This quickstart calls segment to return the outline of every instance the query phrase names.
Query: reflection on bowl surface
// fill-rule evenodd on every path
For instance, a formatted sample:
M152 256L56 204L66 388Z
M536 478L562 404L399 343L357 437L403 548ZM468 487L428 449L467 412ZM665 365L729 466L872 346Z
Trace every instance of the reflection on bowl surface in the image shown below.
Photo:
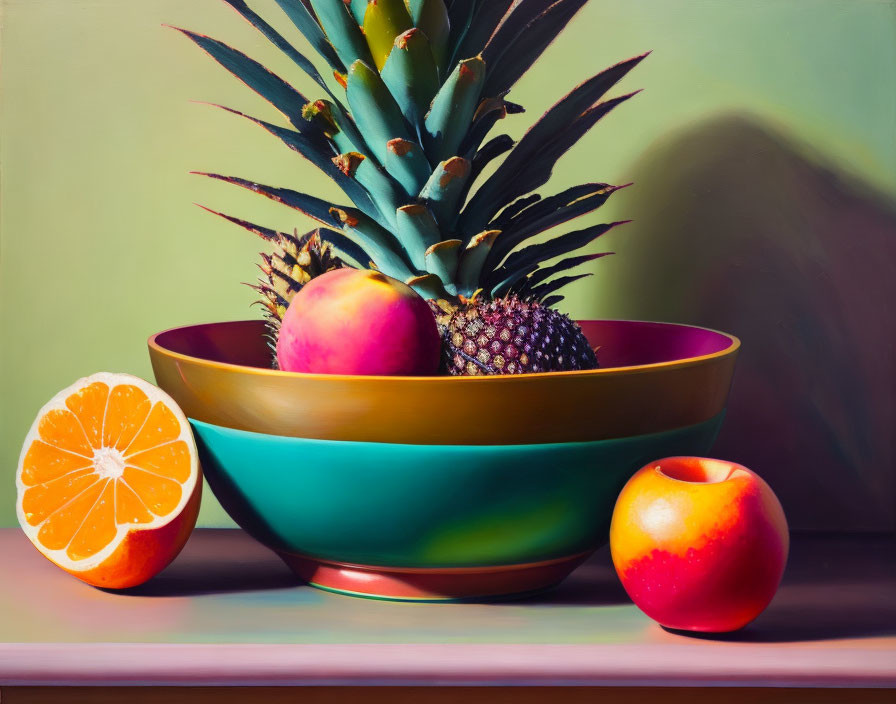
M181 327L156 334L148 342L157 383L171 394L190 418L227 428L296 438L438 445L504 445L595 441L661 432L702 423L720 415L724 407L740 342L730 335L692 326L631 321L580 321L590 343L599 348L600 370L493 377L372 377L286 373L273 370L263 321L240 321Z

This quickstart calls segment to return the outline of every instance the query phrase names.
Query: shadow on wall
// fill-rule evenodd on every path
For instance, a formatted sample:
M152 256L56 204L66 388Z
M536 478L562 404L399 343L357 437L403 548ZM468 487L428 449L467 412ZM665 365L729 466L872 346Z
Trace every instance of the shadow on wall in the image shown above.
M896 524L896 366L894 312L896 301L896 205L871 189L821 165L781 135L750 119L727 117L700 124L651 149L636 165L623 210L637 218L619 245L619 266L605 280L615 312L626 317L691 323L724 330L741 337L743 345L732 390L727 418L713 453L753 468L768 480L782 500L792 528L824 530L892 530Z

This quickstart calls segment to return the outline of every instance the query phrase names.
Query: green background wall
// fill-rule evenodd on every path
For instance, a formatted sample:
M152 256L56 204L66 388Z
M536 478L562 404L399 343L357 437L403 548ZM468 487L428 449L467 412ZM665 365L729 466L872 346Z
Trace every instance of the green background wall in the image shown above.
M213 0L2 0L2 128L0 146L0 525L15 525L13 476L22 439L39 407L61 387L98 370L124 371L152 379L144 341L154 331L183 324L255 316L252 291L239 283L254 280L260 241L192 205L196 202L284 230L311 225L294 212L236 188L187 174L191 169L223 172L336 198L336 190L309 165L259 128L193 100L221 103L276 122L275 111L163 22L194 29L221 39L251 54L311 96L319 93L303 75L224 4ZM777 148L800 164L823 164L821 173L837 172L836 193L859 191L884 219L873 220L888 248L893 242L891 208L896 186L896 4L881 0L593 0L510 96L528 107L528 114L509 118L501 127L516 136L560 95L601 68L650 48L655 53L626 79L619 92L642 88L646 91L613 113L561 162L551 184L554 190L581 181L638 182L611 200L599 217L637 221L608 235L598 246L619 254L594 263L595 276L570 288L564 308L577 317L694 317L681 283L676 310L656 306L669 292L636 284L648 270L655 285L662 277L649 237L665 228L666 215L682 223L715 203L713 171L700 171L705 189L689 188L676 165L696 151L723 155L711 163L739 172L725 150L738 143L737 158L757 169L748 187L764 181L769 170L785 174ZM893 527L892 470L885 467L862 478L871 493L886 496L867 528ZM271 0L253 3L289 37L302 41ZM203 525L228 525L228 519L209 495L199 518ZM763 213L778 222L781 204L753 201L737 217ZM803 199L793 232L830 198ZM892 264L891 249L863 251L860 258ZM701 225L708 231L732 218L724 212ZM877 422L893 418L892 403L878 407ZM806 527L819 527L810 514L793 510ZM806 178L788 184L798 196ZM689 225L677 229L683 243L688 241ZM892 352L892 336L883 339L885 355ZM841 515L862 514L860 504ZM675 210L687 195L688 211ZM676 270L688 272L687 256ZM757 154L771 161L757 167Z

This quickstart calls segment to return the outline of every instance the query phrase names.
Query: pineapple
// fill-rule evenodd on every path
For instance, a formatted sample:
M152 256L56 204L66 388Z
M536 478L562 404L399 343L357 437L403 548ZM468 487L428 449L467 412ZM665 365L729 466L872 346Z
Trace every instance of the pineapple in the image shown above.
M324 95L312 101L250 57L212 38L180 29L207 53L281 111L291 127L282 127L224 108L261 126L314 164L337 183L352 204L331 203L308 194L213 173L204 175L250 189L302 212L324 225L305 237L286 235L228 216L222 216L272 242L275 252L264 256L263 279L257 284L274 339L288 300L310 278L338 265L370 266L407 283L430 301L443 335L443 365L446 373L468 375L594 368L598 361L577 325L553 307L563 299L558 289L589 274L564 273L606 254L577 253L620 222L592 225L557 236L543 237L551 228L599 208L620 187L598 182L579 185L545 197L535 191L547 183L557 160L601 118L635 93L604 100L605 94L647 55L626 60L581 83L546 112L517 143L504 133L485 140L499 121L524 109L506 98L510 89L588 0L275 0L333 73L330 83L311 61L242 0L225 0L315 82ZM488 178L480 178L487 166L504 157Z

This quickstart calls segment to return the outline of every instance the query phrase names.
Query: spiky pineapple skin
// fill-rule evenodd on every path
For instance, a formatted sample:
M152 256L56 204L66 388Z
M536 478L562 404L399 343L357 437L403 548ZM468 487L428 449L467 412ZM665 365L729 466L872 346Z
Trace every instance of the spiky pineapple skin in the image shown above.
M535 302L528 302L514 296L487 301L462 303L447 319L443 319L443 352L442 366L445 373L457 376L469 376L581 370L598 368L597 357L579 326L565 314Z

